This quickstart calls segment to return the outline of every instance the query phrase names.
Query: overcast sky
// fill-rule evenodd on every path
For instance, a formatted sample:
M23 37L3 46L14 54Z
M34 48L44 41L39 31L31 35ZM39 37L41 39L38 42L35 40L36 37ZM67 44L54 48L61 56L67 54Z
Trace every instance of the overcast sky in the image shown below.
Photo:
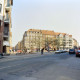
M54 30L56 32L62 32L67 33L73 35L74 38L78 40L79 44L80 42L80 0L13 0L12 15L12 42L13 44L11 45L15 46L17 43L17 42L22 40L22 37L25 31L27 31L29 29L35 29Z

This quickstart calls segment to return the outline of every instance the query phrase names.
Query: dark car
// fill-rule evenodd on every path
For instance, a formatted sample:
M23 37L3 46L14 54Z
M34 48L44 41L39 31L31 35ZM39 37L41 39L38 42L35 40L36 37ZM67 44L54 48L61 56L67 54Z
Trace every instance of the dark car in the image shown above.
M3 54L0 53L0 59L3 58Z
M77 50L76 53L76 57L80 56L80 50Z
M69 54L75 54L75 49L70 49L69 52Z
M2 52L1 54L0 52L0 56L3 56Z

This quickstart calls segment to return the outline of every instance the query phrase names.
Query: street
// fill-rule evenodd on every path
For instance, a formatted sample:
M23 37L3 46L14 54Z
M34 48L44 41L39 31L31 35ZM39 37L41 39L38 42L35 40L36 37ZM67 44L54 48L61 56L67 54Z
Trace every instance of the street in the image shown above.
M29 57L29 58L25 56L15 57L14 60L12 56L12 59L7 59L9 58L3 59L5 58L1 59L0 60L0 80L80 80L80 58L76 58L75 55L76 54L69 55L68 53L54 54L55 53L47 54L46 53L43 55L38 54L37 56L33 57Z

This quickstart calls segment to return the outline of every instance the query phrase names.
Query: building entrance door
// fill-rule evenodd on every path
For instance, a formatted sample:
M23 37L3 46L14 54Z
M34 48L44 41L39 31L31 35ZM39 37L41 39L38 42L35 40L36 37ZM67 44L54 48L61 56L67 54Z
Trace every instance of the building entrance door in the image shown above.
M3 53L6 53L6 46L3 46Z

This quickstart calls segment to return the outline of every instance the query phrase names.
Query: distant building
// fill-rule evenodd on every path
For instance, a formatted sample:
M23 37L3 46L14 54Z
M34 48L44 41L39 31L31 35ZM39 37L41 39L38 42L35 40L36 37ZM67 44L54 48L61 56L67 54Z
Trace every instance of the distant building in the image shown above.
M12 27L11 20L11 7L13 4L13 0L0 0L0 24L1 22L0 27L1 25L0 32L0 38L1 36L0 41L0 45L1 43L0 50L1 54L2 52L5 53L9 53L10 48L12 45L11 46L12 42L12 38L11 25Z
M79 46L79 45L76 39L73 38L73 46L74 48L78 48Z
M71 37L73 36L66 33L58 33L53 31L45 30L33 29L29 29L27 32L26 30L23 36L23 38L21 42L21 49L23 52L27 52L28 50L35 51L39 51L44 47L47 51L54 50L64 50L62 49L69 50L70 48L74 48L74 44L76 47L77 43L77 40L75 40ZM19 45L18 46L19 48Z
M16 46L15 45L15 50L21 50L21 42L18 42Z
M55 31L56 38L57 38L59 42L58 49L62 50L63 49L69 50L67 49L73 48L73 46L72 39L73 41L72 35L71 35L64 33L56 33Z
M42 30L33 29L29 29L27 32L26 30L23 36L23 38L21 42L21 50L26 51L30 50L35 51L39 51L44 47L48 49L48 47L51 47L50 43L49 43L51 39L52 41L55 37L55 35L54 31Z

